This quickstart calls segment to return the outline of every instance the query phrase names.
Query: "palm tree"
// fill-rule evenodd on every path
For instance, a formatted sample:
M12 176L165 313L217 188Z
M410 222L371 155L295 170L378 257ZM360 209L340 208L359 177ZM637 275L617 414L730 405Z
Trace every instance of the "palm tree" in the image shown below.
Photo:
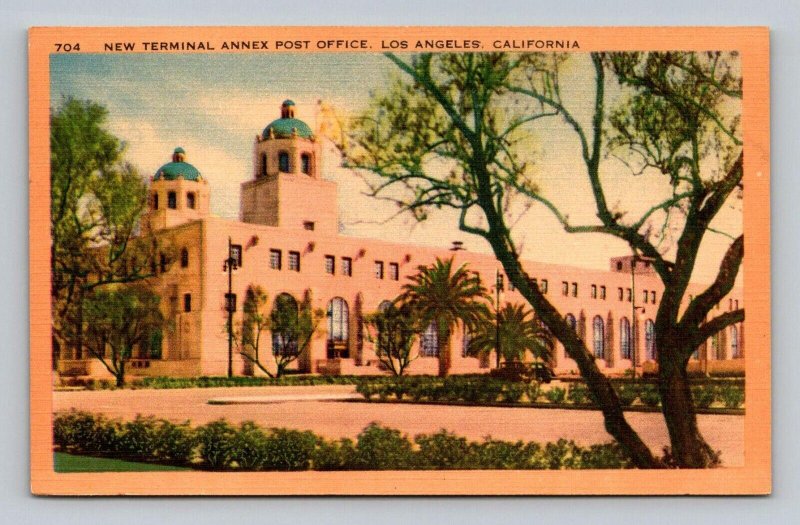
M497 317L487 317L480 323L476 335L469 343L469 353L473 355L485 356L495 350L497 338L499 330L500 347L503 359L507 362L518 362L523 361L526 353L530 352L536 360L541 359L548 360L554 349L554 342L550 333L542 324L531 310L527 309L521 304L505 304L498 313Z
M414 309L422 327L434 325L439 349L439 375L443 377L448 374L451 364L450 336L452 328L460 322L469 328L477 327L481 320L486 317L488 310L484 301L489 299L486 290L482 285L478 275L466 269L466 264L454 269L452 256L449 260L442 261L438 257L432 266L419 266L417 274L407 277L411 281L403 286L403 292L398 298L399 303L405 303Z

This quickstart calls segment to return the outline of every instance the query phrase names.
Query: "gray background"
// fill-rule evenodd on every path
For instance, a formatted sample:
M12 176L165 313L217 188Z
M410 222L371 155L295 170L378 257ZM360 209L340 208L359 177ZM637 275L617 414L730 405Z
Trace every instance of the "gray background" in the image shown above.
M0 347L3 416L0 425L0 523L112 523L116 525L151 523L232 523L241 522L282 523L581 523L795 523L798 496L797 411L793 409L800 390L796 377L800 353L791 331L797 326L798 282L794 271L797 265L800 189L796 164L800 43L800 9L794 0L778 1L751 0L642 2L630 1L569 1L527 2L511 0L455 1L407 0L403 2L250 0L222 1L113 0L22 2L0 0L0 208L4 223L0 228ZM29 495L28 367L27 100L26 28L37 25L256 25L766 25L771 27L772 65L772 145L773 347L773 437L774 487L772 497L726 498L143 498L34 498Z

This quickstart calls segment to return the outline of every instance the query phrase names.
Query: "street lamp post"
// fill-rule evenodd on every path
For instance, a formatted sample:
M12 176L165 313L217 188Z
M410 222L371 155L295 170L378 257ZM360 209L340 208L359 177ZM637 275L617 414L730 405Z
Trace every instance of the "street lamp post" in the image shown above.
M236 310L236 296L232 290L232 279L233 271L239 268L239 260L233 252L232 240L229 236L228 243L228 256L224 261L223 268L228 274L228 291L225 297L226 301L225 303L228 316L228 367L227 374L229 378L233 377L233 370L232 366L233 356L233 315Z
M504 287L504 279L499 270L496 270L496 284L495 288L496 292L495 325L495 335L496 357L496 367L500 369L501 353L500 322L500 295Z

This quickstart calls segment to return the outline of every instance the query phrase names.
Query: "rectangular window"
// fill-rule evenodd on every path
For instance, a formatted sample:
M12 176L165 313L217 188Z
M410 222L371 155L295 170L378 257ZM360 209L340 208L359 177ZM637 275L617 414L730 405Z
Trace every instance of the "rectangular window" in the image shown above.
M384 277L384 263L381 261L375 261L374 266L374 273L376 278L379 279L383 279Z
M562 284L562 295L564 296L568 296L569 294L569 283L565 281L563 281Z
M288 255L288 261L289 271L293 271L298 272L300 271L300 253L295 251L290 251Z
M398 263L389 263L389 277L391 280L398 281L399 279L399 268Z
M547 294L548 292L548 280L546 279L542 279L541 284L541 290L542 294Z
M275 249L270 249L270 268L276 270L281 270L282 262L282 254L281 250Z
M737 310L739 309L739 302L740 301L736 300L734 302L734 309Z
M619 301L623 301L623 288L619 287L621 288L618 288L618 299Z
M184 312L191 312L192 310L191 297L191 293L187 293L183 295Z
M352 276L352 259L348 257L342 257L342 274L349 277Z
M326 255L325 258L325 273L327 274L334 275L335 273L335 257L330 255Z
M176 209L177 207L177 199L176 194L174 191L170 191L169 193L168 191L168 208L172 209Z
M627 288L626 291L626 296L627 302L632 302L632 290L631 288Z
M644 290L643 293L643 301L646 305L648 302L649 294L648 290Z
M577 297L578 295L578 284L575 282L573 282L572 285L572 295L573 297Z
M593 284L591 286L591 298L596 299L597 297L597 285Z
M314 231L315 227L315 223L312 221L304 221L303 224L304 229L310 231Z
M241 268L243 263L242 252L243 254L242 246L235 244L231 245L230 252L230 256L236 263L237 267Z
M600 286L600 299L605 300L606 298L606 286Z
M655 291L651 291L651 302L652 304L656 304L656 293Z
M509 291L515 291L516 289L516 288L513 283L509 279L508 283Z
M193 192L188 192L187 195L187 207L191 209L195 209L196 205L195 193Z
M152 197L152 206L154 210L158 210L159 206L159 198L158 193L153 192Z

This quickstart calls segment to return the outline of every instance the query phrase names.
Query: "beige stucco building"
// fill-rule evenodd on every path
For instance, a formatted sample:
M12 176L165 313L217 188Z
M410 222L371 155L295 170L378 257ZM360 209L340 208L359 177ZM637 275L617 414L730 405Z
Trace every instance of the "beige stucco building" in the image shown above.
M500 265L493 256L445 247L435 249L339 235L336 184L322 178L319 143L308 126L294 116L294 104L288 100L281 106L281 117L267 126L254 142L252 179L242 184L240 221L226 220L209 214L209 185L197 169L187 162L182 148L152 177L148 222L179 255L153 283L162 298L163 309L170 322L157 351L152 349L132 360L129 370L131 374L177 376L226 375L229 356L225 306L229 275L223 268L230 240L241 265L232 274L232 291L237 295L237 319L241 319L241 304L249 285L259 285L268 293L270 306L280 294L289 294L299 302L309 292L314 306L328 312L307 352L294 366L302 371L318 373L373 374L382 372L369 342L361 334L360 315L377 311L381 303L399 295L406 276L439 258L454 257L457 265L466 264L481 275L484 283L493 284ZM524 268L589 345L602 369L617 374L631 368L634 356L640 370L652 368L656 354L653 321L662 289L660 281L648 262L639 259L631 272L632 256L611 259L608 270L596 270L527 261ZM741 324L729 327L700 349L689 367L711 370L744 370L744 328ZM452 374L486 371L479 359L465 355L465 335L458 329L451 343ZM417 345L424 356L412 362L410 373L437 373L439 347L430 331L419 338ZM103 374L102 366L68 355L58 366L63 373ZM559 374L578 370L559 345L552 363ZM717 306L722 310L743 307L742 292L737 289ZM252 368L234 349L232 366L234 374L252 373ZM525 303L517 291L505 289L501 301ZM690 286L690 295L703 290L702 285ZM269 349L271 339L267 333L263 344Z

